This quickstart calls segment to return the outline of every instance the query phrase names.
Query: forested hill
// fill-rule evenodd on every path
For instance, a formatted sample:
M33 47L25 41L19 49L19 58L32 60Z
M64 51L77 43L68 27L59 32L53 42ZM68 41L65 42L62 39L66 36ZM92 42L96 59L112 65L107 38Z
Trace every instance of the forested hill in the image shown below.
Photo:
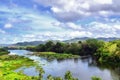
M1 47L14 46L36 46L40 44L45 44L47 42L43 41L32 41L30 42L20 42L13 44L0 44L0 48Z

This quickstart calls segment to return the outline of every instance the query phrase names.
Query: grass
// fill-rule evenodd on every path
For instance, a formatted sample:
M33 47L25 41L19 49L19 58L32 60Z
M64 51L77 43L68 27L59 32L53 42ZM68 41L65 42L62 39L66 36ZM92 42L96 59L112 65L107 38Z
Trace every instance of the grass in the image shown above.
M35 65L35 63L33 63L33 61L27 58L22 57L14 55L4 55L0 56L0 80L37 80L34 78L38 78L36 77L28 76L24 74L21 72L14 72L14 70L19 68L23 66L28 66Z
M22 73L24 72L19 71L21 72L14 72L14 70L21 67L22 66L28 66L28 67L32 65L36 65L36 63L35 63L31 60L27 58L21 56L13 55L4 55L0 56L0 80L44 80L42 76L41 76L43 72L44 75L44 70L42 69L38 66L38 70L40 74L38 75L40 76L28 76L24 74ZM38 53L39 52L35 53L34 54L45 57L51 59L64 59L73 58L77 58L80 56L69 54L67 54L63 53L65 54L60 54L52 52L40 52ZM71 73L70 72L65 74L66 78L66 80L79 80L74 78L73 78ZM47 80L65 80L60 77L54 77L51 76L47 77ZM92 80L101 80L101 79L96 77L92 77Z
M50 52L34 52L33 55L34 55L46 58L47 59L68 59L75 58L79 58L81 56L69 54L64 53L60 53Z

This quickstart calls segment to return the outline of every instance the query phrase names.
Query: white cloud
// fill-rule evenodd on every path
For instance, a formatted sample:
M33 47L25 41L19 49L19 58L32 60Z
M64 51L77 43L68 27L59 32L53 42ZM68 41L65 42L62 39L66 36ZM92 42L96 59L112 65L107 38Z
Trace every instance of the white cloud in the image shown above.
M10 23L6 23L4 26L4 28L8 29L13 27L14 26Z
M102 0L104 1L98 0L33 0L36 2L42 5L46 6L50 6L52 11L53 12L55 17L59 20L64 21L72 21L77 20L91 16L95 17L95 16L99 17L103 16L101 17L107 17L116 15L120 15L120 9L117 7L120 7L120 3L119 5L120 1L118 0Z
M62 10L56 7L53 7L50 9L56 13L62 12Z
M112 4L112 0L102 0L104 1L98 0L93 0L94 2L102 4Z
M6 32L4 30L0 29L0 33L5 34Z
M67 22L69 23L66 23L66 27L67 25L69 29L70 28L76 30L82 30L82 27L75 24L71 22Z
M56 21L58 22L54 22L52 23L53 25L54 26L62 28L69 30L80 31L84 30L83 29L81 25L76 25L75 23L71 22L65 22L67 23L60 22Z
M72 32L68 34L71 38L82 37L92 37L93 34L92 33L88 31L89 32L85 31L75 31L73 32Z
M65 35L69 35L71 38L80 37L120 37L119 33L120 35L120 22L119 22L116 20L115 19L113 23L111 23L111 20L109 20L110 22L109 23L99 22L95 21L87 24L85 26L81 26L71 22L62 23L61 21L61 23L59 22L54 23L53 25L60 27L67 30L69 32Z
M93 37L95 36L96 37L120 37L119 35L120 33L120 23L105 23L97 22L93 22L89 24L87 29L89 29L87 30L94 34Z
M30 41L34 41L38 40L36 41L45 40L65 40L78 37L120 37L120 23L117 22L117 21L113 23L107 23L97 22L93 22L89 23L85 26L81 26L71 22L67 23L63 23L65 24L58 22L55 23L57 24L52 24L57 26L64 30L65 28L65 31L61 31L63 32L59 31L55 32L56 31L43 31L45 32L38 31L24 34L15 36L15 35L12 36L8 34L9 36L10 37L5 37L9 39L9 41L11 41L15 43L16 42ZM59 25L62 24L62 26Z
M22 41L30 41L43 40L43 41L46 40L65 40L78 37L82 37L86 36L87 37L91 37L92 35L92 33L85 31L68 31L64 32L46 32L42 33L30 34L22 35L21 37ZM19 38L19 40L20 40L20 39Z
M17 8L13 7L14 8L9 8L5 6L0 6L0 11L6 13L1 15L0 15L3 19L7 19L1 22L4 26L4 30L5 28L6 32L1 28L0 30L0 33L6 33L7 31L8 35L0 34L0 38L4 38L5 41L12 42L30 41L41 40L46 40L50 39L57 40L63 40L78 37L120 37L120 20L117 18L110 19L109 16L115 17L120 15L120 8L119 10L120 5L120 1L116 0L103 0L105 1L97 0L33 0L37 3L33 3L32 5L32 9L26 8L23 6L24 7L17 6ZM39 11L38 9L41 5L44 5L46 9L45 10L45 11L49 11L50 14L47 13L43 11L44 12ZM10 30L6 30L9 28L11 28L14 27L14 28ZM48 8L52 9L51 10L50 12ZM96 21L95 21L91 19L96 19ZM39 7L38 3L41 4ZM95 18L93 17L97 17L97 19ZM26 7L28 7L27 4ZM55 19L56 17L57 19L57 20ZM86 19L82 19L84 18L86 18ZM104 18L104 22L103 20Z

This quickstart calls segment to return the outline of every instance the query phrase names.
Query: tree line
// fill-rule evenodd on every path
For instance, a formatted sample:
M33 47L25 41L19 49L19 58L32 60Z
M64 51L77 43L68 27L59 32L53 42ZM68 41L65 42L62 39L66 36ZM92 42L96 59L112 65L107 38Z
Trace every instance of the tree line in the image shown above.
M4 48L0 48L0 56L6 54L10 53L9 52L8 50Z
M120 40L116 40L108 42L103 41L101 40L93 39L89 39L85 41L80 41L71 43L57 42L49 41L44 44L40 44L37 46L30 46L25 49L38 52L54 52L62 54L62 53L73 54L83 56L92 55L90 56L95 56L96 59L100 62L107 62L111 63L114 62L118 64L118 63L120 60Z

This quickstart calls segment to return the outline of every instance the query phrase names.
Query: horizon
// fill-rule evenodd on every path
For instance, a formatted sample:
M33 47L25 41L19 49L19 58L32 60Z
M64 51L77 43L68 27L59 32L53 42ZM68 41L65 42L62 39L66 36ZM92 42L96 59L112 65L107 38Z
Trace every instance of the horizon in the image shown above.
M91 39L98 39L99 41L100 38L107 39L117 38L114 40L116 40L120 39L119 37L96 37L98 38L90 37L77 37L75 38L68 39L64 40L49 40L51 39L45 40L40 40L28 41L23 41L12 43L4 44L0 44L1 45L8 45L21 43L27 42L27 43L31 42L29 43L34 42L39 41L37 42L41 41L43 42L52 41L58 41L62 42L71 40L71 41L75 39L77 39L88 38L84 40ZM107 40L102 40L105 41ZM81 39L80 41L82 41ZM111 39L110 41L112 41ZM108 41L109 41L110 40L108 40Z
M107 38L111 37L120 38L120 8L119 10L120 5L120 1L118 0L107 0L103 1L99 0L90 0L92 1L86 0L58 0L60 1L52 0L29 0L29 2L26 0L19 0L21 1L15 0L1 0L0 3L0 44L9 44L28 41L28 42L33 41L37 41L56 40L68 40L76 38L88 37L92 38L96 38L100 37Z

